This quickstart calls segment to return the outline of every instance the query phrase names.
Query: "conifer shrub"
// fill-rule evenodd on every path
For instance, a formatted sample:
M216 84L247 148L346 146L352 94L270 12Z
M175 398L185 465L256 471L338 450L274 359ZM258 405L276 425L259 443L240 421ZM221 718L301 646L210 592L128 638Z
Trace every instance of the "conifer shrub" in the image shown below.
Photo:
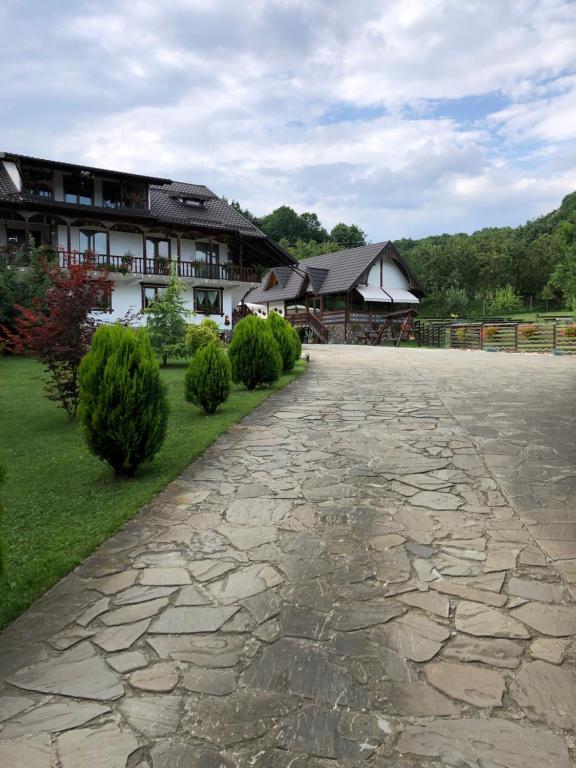
M290 332L291 327L276 311L271 311L266 322L276 341L282 358L282 367L283 373L288 373L293 369L295 362L295 349L293 340Z
M100 327L94 335L90 350L82 360L79 371L80 400L79 417L90 450L112 468L117 476L132 476L140 464L153 458L160 448L165 438L168 413L168 404L165 386L160 377L159 365L145 328L138 331L116 324Z
M192 324L188 325L186 333L186 344L189 356L194 356L198 350L213 342L219 343L220 339L220 332L217 323L210 318L206 318L199 324Z
M294 356L294 364L300 359L302 352L302 345L299 333L292 325L288 325L290 333L290 336L293 348Z
M250 391L262 384L271 384L278 379L282 371L282 358L276 341L265 320L252 315L241 320L235 327L229 349L229 357L232 367L232 378L235 383L242 382Z
M207 414L214 414L216 410L229 396L231 387L231 364L225 352L220 345L212 342L198 350L188 365L185 376L185 394L186 400L202 407Z

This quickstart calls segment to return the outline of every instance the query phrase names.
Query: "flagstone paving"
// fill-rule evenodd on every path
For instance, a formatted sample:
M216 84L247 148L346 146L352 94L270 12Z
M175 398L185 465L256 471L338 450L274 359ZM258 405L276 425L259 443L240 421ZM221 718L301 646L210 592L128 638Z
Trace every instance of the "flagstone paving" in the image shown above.
M314 347L308 372L227 433L121 531L0 635L0 767L5 768L350 768L567 768L576 765L576 504L575 360L559 357L353 347Z

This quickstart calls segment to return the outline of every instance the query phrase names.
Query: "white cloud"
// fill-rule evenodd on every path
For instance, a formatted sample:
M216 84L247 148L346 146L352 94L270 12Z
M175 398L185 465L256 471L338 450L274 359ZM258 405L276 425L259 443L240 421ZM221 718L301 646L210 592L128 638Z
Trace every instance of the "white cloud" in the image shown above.
M547 210L576 185L576 154L566 148L576 137L576 6L573 0L468 0L362 0L247 0L246 4L220 0L174 0L167 6L151 0L118 0L103 5L90 2L41 4L36 0L9 0L0 10L6 50L2 61L4 117L0 117L4 148L205 183L263 214L282 203L316 211L329 226L341 219L360 223L373 239L518 222ZM469 97L480 99L479 113L470 112ZM450 117L437 117L439 100Z

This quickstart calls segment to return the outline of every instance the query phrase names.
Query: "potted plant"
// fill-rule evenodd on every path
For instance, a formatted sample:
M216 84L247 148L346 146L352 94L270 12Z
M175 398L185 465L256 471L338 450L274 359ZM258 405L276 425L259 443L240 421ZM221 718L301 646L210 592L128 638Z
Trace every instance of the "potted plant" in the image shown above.
M156 261L156 266L159 274L165 274L163 275L169 274L169 259L163 256L159 256Z

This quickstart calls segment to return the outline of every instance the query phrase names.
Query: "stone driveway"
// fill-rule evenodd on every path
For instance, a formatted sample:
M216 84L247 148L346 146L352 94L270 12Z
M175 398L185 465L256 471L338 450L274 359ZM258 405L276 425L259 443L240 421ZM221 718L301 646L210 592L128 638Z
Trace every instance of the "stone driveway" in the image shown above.
M294 768L568 768L576 763L576 604L576 423L576 359L435 350L314 347L308 372L233 428L121 531L0 636L0 767L5 768Z

